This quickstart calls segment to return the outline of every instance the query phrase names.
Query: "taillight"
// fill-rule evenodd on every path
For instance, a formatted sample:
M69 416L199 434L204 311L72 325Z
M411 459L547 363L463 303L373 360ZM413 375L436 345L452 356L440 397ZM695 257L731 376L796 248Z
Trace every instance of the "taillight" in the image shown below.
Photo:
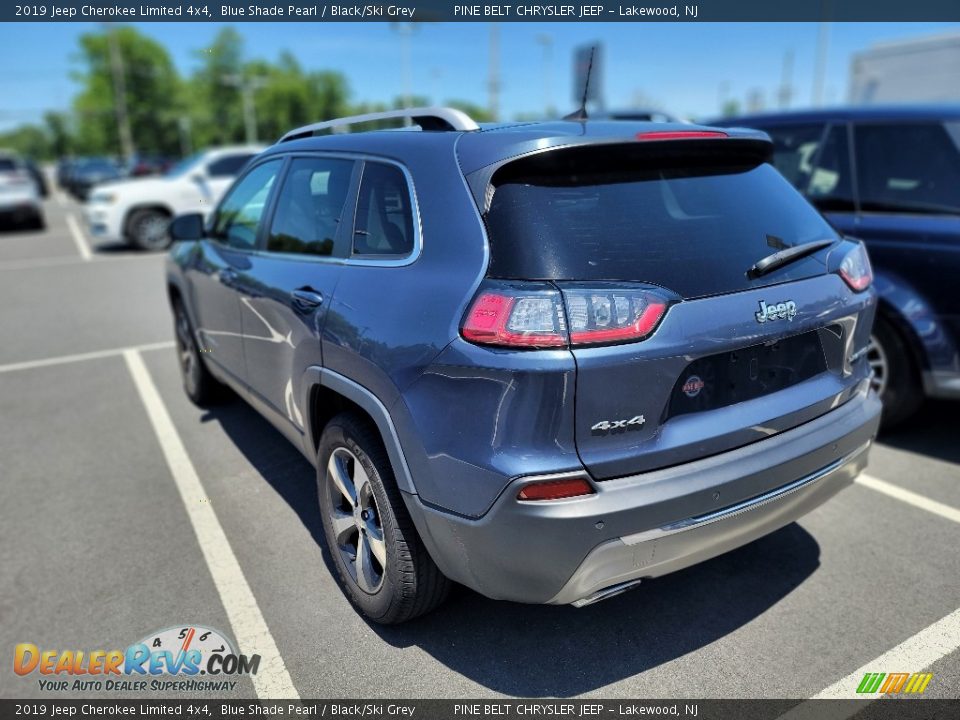
M584 478L566 478L562 479L534 482L524 486L517 494L517 499L524 501L539 501L556 500L595 494L595 490Z
M570 345L603 344L638 341L650 335L663 317L668 307L667 299L657 291L644 288L610 285L560 284L567 312Z
M866 249L862 243L857 243L843 258L838 269L840 275L852 290L860 292L866 289L871 285L873 277L872 269Z
M623 284L558 282L555 286L548 283L500 282L488 281L481 289L467 312L461 331L466 340L480 344L519 348L552 348L632 342L644 339L653 332L668 308L669 300L662 290Z
M515 284L505 284L481 291L471 306L462 327L462 334L464 338L475 343L520 348L546 348L567 346L567 337L562 308L557 290L543 284L530 284L526 286Z

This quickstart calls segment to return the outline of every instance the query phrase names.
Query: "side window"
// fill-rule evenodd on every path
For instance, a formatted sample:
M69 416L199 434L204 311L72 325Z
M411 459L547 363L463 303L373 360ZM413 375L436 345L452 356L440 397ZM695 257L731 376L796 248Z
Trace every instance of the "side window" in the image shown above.
M837 124L831 126L825 137L820 151L816 157L805 191L809 200L822 211L852 211L854 207L847 124Z
M386 163L366 162L364 168L358 197L353 242L353 254L364 256L404 256L413 252L414 242L413 215L411 205L411 196L405 175L398 167Z
M325 158L297 158L292 161L279 193L267 245L268 251L326 256L333 255L337 231L349 190L354 164L352 160Z
M812 165L822 140L825 128L823 124L769 127L765 129L774 144L774 165L787 180L800 190L805 190L809 182L813 169Z
M857 162L857 176L861 207L868 211L938 211L957 212L960 208L960 124L953 123L925 122L924 123L860 124L855 127L855 146Z
M231 177L237 175L246 164L253 156L251 153L236 155L227 155L219 158L210 163L208 167L208 173L210 177Z
M257 233L270 191L282 164L282 159L276 159L262 164L254 168L234 185L219 207L214 221L212 234L215 239L231 247L242 249L253 249L256 244Z

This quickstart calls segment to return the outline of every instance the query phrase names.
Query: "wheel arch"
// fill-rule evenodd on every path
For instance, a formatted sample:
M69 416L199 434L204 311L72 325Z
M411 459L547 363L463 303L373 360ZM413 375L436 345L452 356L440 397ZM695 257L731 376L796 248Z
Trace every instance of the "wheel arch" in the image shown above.
M327 422L340 412L347 410L355 412L368 421L377 430L386 450L399 490L409 494L417 494L394 424L387 408L371 391L346 377L325 368L312 366L304 374L301 386L301 407L305 408L304 419L304 443L309 445L304 449L317 465L317 451L320 437Z
M878 295L878 316L887 322L901 337L906 345L915 370L922 374L938 364L936 359L944 356L951 357L955 351L950 336L924 296L902 278L893 273L875 270L875 285Z
M163 203L155 202L142 202L131 206L126 211L123 218L122 227L122 232L124 237L129 236L130 226L131 221L138 212L145 210L154 210L162 212L172 219L176 214L171 207Z

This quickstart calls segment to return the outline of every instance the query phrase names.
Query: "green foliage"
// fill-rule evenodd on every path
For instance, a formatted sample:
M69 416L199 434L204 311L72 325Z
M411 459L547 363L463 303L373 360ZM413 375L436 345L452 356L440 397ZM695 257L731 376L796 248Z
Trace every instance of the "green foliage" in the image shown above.
M402 97L386 102L349 103L348 83L341 73L323 70L305 70L291 53L283 52L275 61L246 59L243 37L232 26L221 29L209 46L195 51L197 63L189 77L181 79L165 47L132 26L115 26L81 35L73 75L82 87L73 100L71 113L47 112L39 125L25 125L0 135L0 146L14 148L27 155L45 159L67 155L122 155L115 100L116 73L120 71L134 148L137 153L177 156L213 145L244 142L246 138L244 87L252 104L258 141L269 143L296 126L352 114L375 112L404 107ZM464 111L479 122L491 120L489 112L472 103L453 100L447 103ZM409 101L412 106L430 105L429 97L413 96ZM396 125L381 122L370 127Z
M74 101L74 111L76 119L76 150L84 154L121 154L115 107L115 83L108 32L113 34L118 59L116 69L123 79L124 93L135 148L138 152L172 154L179 152L179 77L165 48L133 27L122 26L104 32L86 33L80 37L79 63L82 68L76 75L84 87Z
M0 134L0 148L10 148L16 150L23 156L42 159L50 156L50 145L47 135L38 125L23 125L10 131Z

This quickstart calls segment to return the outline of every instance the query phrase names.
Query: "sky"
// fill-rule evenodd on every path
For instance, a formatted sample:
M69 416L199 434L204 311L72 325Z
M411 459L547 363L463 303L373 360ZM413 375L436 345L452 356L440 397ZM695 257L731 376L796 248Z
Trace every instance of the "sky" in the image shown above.
M785 55L793 53L792 108L811 105L817 37L821 26L816 23L513 23L497 24L500 52L501 118L508 119L522 113L539 113L550 101L561 111L573 110L572 50L581 44L600 41L604 52L603 85L607 107L656 106L680 116L705 118L718 113L723 98L737 99L744 108L748 95L759 93L768 108L776 107ZM347 76L353 101L386 101L403 94L401 36L390 23L303 23L239 23L234 25L244 37L246 57L275 60L281 51L290 50L307 69L335 69ZM101 29L96 23L45 23L0 25L0 131L41 118L44 110L68 108L77 87L70 74L78 69L77 40L80 34ZM455 98L487 105L491 26L486 23L418 23L411 37L412 92L439 101ZM877 43L960 31L960 25L943 23L832 23L826 29L828 51L823 98L828 105L846 100L850 60L853 54ZM211 42L221 23L141 23L137 27L166 46L181 74L189 74L198 64L198 52Z

